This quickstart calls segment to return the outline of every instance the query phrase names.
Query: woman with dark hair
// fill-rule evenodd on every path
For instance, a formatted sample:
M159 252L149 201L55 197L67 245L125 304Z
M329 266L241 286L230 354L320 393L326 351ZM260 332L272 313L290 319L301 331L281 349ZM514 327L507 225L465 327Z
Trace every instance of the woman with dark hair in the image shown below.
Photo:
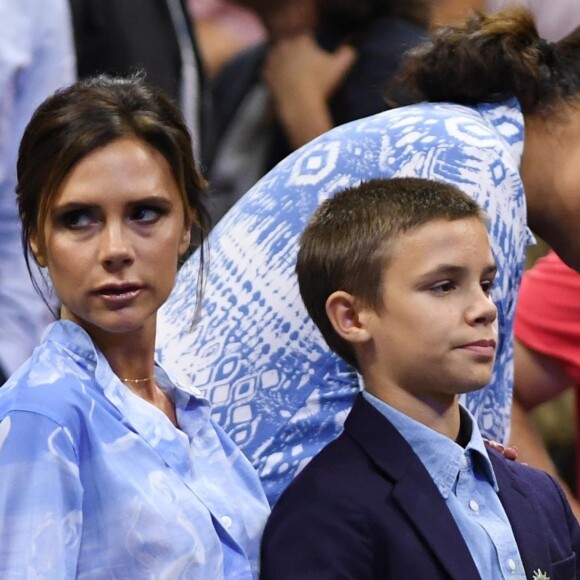
M10 378L0 393L0 577L105 578L257 578L258 542L268 510L261 486L251 466L211 418L209 404L191 384L177 382L154 359L157 311L172 289L179 260L189 249L193 228L203 233L204 221L201 199L205 184L196 170L188 131L177 108L159 92L136 79L124 80L100 77L70 86L49 98L37 110L23 135L18 162L18 199L25 251L30 251L37 265L48 269L60 306L60 319L52 325L30 359Z
M416 176L454 184L478 201L489 216L489 233L499 272L491 294L498 308L499 339L496 363L491 383L486 388L466 396L464 403L476 418L485 437L505 443L509 433L513 378L513 317L528 244L534 243L530 228L552 246L569 265L580 270L580 76L580 28L554 45L539 38L531 15L521 8L490 16L477 16L464 28L439 30L431 41L408 54L396 96L411 104L334 128L286 158L247 193L210 235L215 264L207 281L207 292L202 308L203 323L192 334L180 318L188 306L198 258L196 253L180 272L174 293L162 310L158 338L162 354L173 359L213 397L216 417L256 466L272 503L305 463L341 431L343 422L361 385L355 371L331 353L301 305L294 273L297 239L318 203L341 189L375 177Z

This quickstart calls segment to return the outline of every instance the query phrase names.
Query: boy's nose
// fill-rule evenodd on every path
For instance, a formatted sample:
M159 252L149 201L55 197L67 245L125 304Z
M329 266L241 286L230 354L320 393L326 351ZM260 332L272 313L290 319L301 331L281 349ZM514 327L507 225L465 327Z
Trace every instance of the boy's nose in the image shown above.
M468 314L471 323L480 324L492 324L497 318L497 308L489 295L482 291L478 292L478 293L474 303L470 309Z

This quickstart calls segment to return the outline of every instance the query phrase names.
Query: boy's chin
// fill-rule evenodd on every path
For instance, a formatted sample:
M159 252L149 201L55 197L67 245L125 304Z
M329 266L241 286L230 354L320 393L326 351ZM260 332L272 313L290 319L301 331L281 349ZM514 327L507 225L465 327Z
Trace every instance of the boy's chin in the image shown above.
M491 381L492 376L490 375L475 379L473 378L465 382L462 389L461 394L464 394L477 391L483 388L488 385Z

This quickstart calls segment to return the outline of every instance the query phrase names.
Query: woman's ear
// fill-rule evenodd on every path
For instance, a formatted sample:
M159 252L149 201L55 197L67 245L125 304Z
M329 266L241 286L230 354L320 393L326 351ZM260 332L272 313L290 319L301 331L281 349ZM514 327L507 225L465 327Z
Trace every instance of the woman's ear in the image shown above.
M178 249L179 257L184 256L189 249L191 242L191 236L192 224L190 220L186 220L183 230L181 239L179 245Z
M326 302L326 312L329 319L336 332L346 341L352 343L360 343L367 342L371 337L360 318L359 306L356 299L349 293L342 291L336 291L329 296Z
M29 243L30 249L35 260L38 265L43 268L47 266L47 261L43 251L40 248L38 241L38 234L36 233L32 234L31 232L29 239Z

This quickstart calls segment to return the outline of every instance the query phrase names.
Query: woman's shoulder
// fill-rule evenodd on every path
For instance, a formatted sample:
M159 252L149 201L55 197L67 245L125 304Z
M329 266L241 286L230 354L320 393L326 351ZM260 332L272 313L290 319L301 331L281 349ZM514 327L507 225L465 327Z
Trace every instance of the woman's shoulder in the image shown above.
M34 353L8 380L0 390L0 420L8 414L16 412L29 412L44 416L62 425L70 425L78 414L78 410L86 407L85 403L95 382L94 373L76 361L74 357L59 345L45 341L35 349Z

